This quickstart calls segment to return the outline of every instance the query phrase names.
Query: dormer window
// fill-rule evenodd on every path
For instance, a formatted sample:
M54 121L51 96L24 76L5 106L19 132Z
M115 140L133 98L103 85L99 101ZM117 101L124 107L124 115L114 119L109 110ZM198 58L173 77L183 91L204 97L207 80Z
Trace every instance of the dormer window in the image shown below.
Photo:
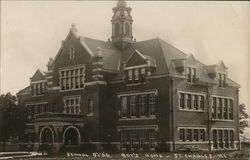
M30 85L32 85L32 95L35 96L44 95L46 88L45 87L45 83L47 82L34 82Z
M222 73L217 73L218 86L224 88L226 87L226 75Z
M129 84L133 83L137 83L145 81L146 72L146 68L136 68L132 69L129 69L125 72L126 76L125 74L126 79Z
M187 82L193 83L194 81L195 83L196 77L196 68L187 67Z
M74 47L70 47L70 59L74 59L75 55L75 51Z

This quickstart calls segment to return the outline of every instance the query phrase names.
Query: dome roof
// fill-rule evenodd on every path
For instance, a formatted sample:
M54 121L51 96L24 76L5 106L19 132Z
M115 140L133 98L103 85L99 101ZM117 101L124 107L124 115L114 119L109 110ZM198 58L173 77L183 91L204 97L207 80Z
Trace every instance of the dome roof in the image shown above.
M117 7L126 7L127 5L126 1L124 0L118 0L117 5Z

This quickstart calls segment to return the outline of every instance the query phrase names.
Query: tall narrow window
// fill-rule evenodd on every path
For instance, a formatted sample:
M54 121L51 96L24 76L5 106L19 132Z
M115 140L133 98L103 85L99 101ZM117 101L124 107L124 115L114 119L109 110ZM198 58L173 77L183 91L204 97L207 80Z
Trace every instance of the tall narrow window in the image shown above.
M204 110L205 108L204 109L205 103L204 96L200 96L200 107L199 105L200 110Z
M155 141L156 135L155 130L151 129L149 131L149 147L151 148L155 148Z
M133 70L128 70L128 80L131 81L133 80Z
M115 25L115 36L119 36L120 34L120 25L121 24L117 23Z
M146 136L146 130L140 130L139 133L139 146L140 150L143 150L145 144Z
M218 134L219 146L221 148L223 148L223 130L219 130Z
M200 138L198 138L202 141L205 141L205 130L204 129L200 129Z
M135 117L136 115L136 96L131 96L130 99L130 117Z
M219 102L218 111L218 118L221 119L222 119L222 98L219 98Z
M191 139L192 135L192 130L191 129L187 129L186 132L186 139L187 141L191 141L192 137Z
M234 148L234 134L233 130L230 130L229 134L230 132L230 147L233 148Z
M187 82L191 82L191 76L192 78L191 73L191 68L189 67L187 67L187 74L188 78L187 76Z
M194 95L193 98L194 110L198 110L199 109L198 104L198 95Z
M185 129L180 129L179 132L179 137L180 141L185 141Z
M121 97L121 117L127 117L127 97Z
M134 71L135 81L138 81L139 79L139 69L135 69Z
M140 95L139 98L139 110L140 116L145 116L145 115L146 111L145 113L146 107L145 101L146 97L145 95Z
M129 32L130 28L129 30L129 24L127 23L125 23L125 35L129 35L130 34Z
M193 140L195 141L199 141L198 132L200 131L198 129L194 129L193 132Z
M192 101L191 98L191 94L187 94L186 97L187 95L187 100L186 98L187 103L187 107L188 109L192 109L191 102Z
M92 99L88 99L88 115L92 115L93 113L93 100Z
M149 102L149 115L151 116L155 115L155 94L149 94L149 98L148 96Z
M212 100L212 118L215 119L216 119L216 116L217 112L216 110L217 106L216 108L217 102L216 103L217 98L215 97L213 97Z
M222 87L224 87L225 89L226 85L226 75L224 74L222 74Z
M179 96L179 107L182 109L186 108L185 107L184 97L184 93L180 93Z
M232 120L233 120L233 100L231 98L229 101L229 119Z
M70 59L74 59L75 55L75 51L74 47L70 47Z
M131 130L130 133L130 146L132 150L135 148L136 136L136 130Z
M228 119L228 99L224 98L224 105L223 109L224 119Z
M213 146L214 148L218 148L217 141L217 130L213 130L213 139L212 137L213 142Z
M192 68L192 82L195 82L196 80L196 68Z

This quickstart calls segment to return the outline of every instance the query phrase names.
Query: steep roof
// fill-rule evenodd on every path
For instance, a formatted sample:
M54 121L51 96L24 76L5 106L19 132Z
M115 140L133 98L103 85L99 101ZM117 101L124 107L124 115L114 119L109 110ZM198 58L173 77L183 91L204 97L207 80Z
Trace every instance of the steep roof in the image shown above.
M118 72L119 71L121 55L121 51L119 50L110 42L103 41L90 38L86 37L83 37L83 40L84 42L91 51L92 53L96 53L97 51L97 47L101 47L104 56L103 63L104 70L113 71Z
M37 69L37 71L35 73L31 78L32 82L33 81L45 80L46 79L45 74L44 72L39 69Z

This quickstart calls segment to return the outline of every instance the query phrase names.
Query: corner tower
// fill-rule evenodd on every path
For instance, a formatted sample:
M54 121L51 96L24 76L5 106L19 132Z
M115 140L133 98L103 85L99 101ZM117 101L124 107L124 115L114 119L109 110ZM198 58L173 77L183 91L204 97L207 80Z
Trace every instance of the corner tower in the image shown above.
M112 41L118 48L123 49L129 45L133 41L132 30L132 22L133 22L131 14L131 8L126 6L128 5L127 4L125 0L118 0L117 5L117 6L113 8L113 16L111 21L112 23L112 38L111 36Z

